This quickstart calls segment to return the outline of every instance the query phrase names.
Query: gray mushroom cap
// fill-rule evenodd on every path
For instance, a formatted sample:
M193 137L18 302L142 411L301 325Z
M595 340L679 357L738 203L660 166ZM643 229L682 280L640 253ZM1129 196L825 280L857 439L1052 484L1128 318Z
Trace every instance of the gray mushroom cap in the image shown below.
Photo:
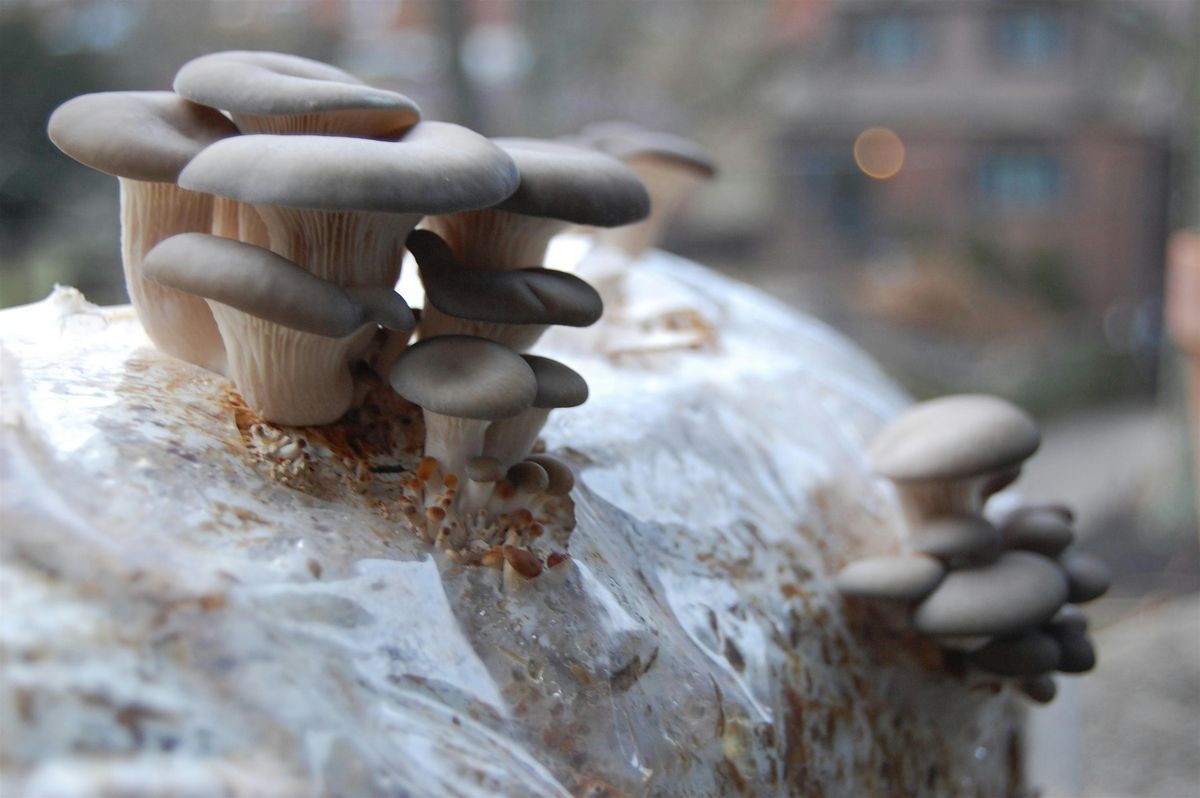
M575 485L575 477L569 466L561 460L551 455L545 454L531 454L526 459L539 465L546 471L549 481L546 491L551 496L567 495Z
M999 552L1001 539L999 531L987 520L978 516L950 516L932 519L916 530L913 539L913 549L923 554L945 560L951 560Z
M536 378L537 390L531 406L542 409L573 407L583 404L587 399L589 393L587 384L583 377L575 371L562 363L546 357L525 354L521 356L528 364Z
M863 558L847 565L840 571L835 580L836 587L843 595L893 601L916 601L929 594L939 583L946 572L945 566L936 559L920 555L900 555Z
M1107 592L1111 582L1110 570L1104 561L1089 553L1069 550L1062 555L1060 560L1066 575L1069 588L1068 601L1073 604L1085 603L1095 599Z
M504 346L490 340L468 336L438 336L423 340L406 349L398 358L390 373L390 382L394 390L409 401L435 413L460 418L492 420L514 416L531 405L537 393L537 381L531 368L521 356Z
M497 209L523 215L549 218L577 224L607 227L629 224L646 217L650 210L650 201L645 187L634 171L614 157L582 147L535 139L502 138L492 140L512 158L520 172L520 185L510 197L497 205Z
M334 211L350 210L401 213L437 214L492 206L512 193L520 180L514 162L487 139L463 127L446 123L424 122L413 127L395 142L334 136L248 134L217 142L197 155L178 177L180 186L228 197L249 203Z
M412 313L401 296L388 289L370 288L343 288L317 277L293 262L259 246L201 233L183 233L162 241L147 253L142 266L147 277L166 286L219 302L249 314L295 330L335 338L347 337L367 323L378 323L391 329L412 329L415 323Z
M1031 418L1019 408L999 398L985 395L956 395L917 404L884 428L872 442L870 449L871 462L876 473L898 482L948 480L973 477L1012 467L1032 455L1040 443L1040 433Z
M1032 630L1015 637L996 639L970 654L968 659L972 664L996 674L1007 676L1031 676L1052 671L1059 667L1061 651L1056 638L1047 632Z
M1073 542L1075 535L1072 527L1070 514L1057 506L1029 506L1019 508L1007 516L1002 523L1001 530L1006 547L1033 551L1049 557L1056 557Z
M684 137L662 132L649 130L633 123L621 121L607 121L588 125L575 136L566 139L587 145L625 161L643 157L651 157L670 161L709 178L715 176L717 168L710 155L698 144Z
M398 93L368 86L351 74L326 63L297 56L267 51L226 51L201 56L186 63L177 71L173 86L178 94L197 103L236 113L270 116L309 114L331 111L352 110L373 117L368 124L374 134L396 133L415 124L420 118L420 109L410 98Z
M571 274L546 268L529 268L506 271L483 271L464 268L458 263L448 245L436 234L427 230L417 230L408 237L407 247L417 261L428 300L440 311L456 318L510 324L530 324L584 327L595 323L603 312L603 303L597 291L585 281Z
M239 133L233 123L217 111L188 101L171 92L156 91L89 93L72 99L55 109L48 122L48 135L55 145L70 157L94 169L118 177L151 182L174 182L189 161L210 144Z
M547 471L539 464L530 460L524 460L510 467L505 476L517 491L525 493L541 493L546 491L549 485L549 477Z
M1053 561L1031 552L1008 551L988 565L951 571L940 584L914 611L913 622L918 630L934 636L985 636L1013 634L1045 622L1062 606L1067 596L1067 582L1063 573Z

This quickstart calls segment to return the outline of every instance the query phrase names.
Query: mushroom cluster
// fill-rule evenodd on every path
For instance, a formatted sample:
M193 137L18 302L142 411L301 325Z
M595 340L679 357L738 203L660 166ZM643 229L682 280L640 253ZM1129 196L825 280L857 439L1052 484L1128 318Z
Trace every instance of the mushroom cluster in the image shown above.
M836 585L842 594L903 608L907 624L982 672L1018 680L1021 690L1038 702L1049 702L1056 692L1052 672L1083 673L1095 666L1095 653L1087 635L1086 618L1071 606L1093 600L1108 590L1109 578L1105 564L1093 556L1074 549L1073 513L1059 505L1020 506L994 525L983 513L988 498L1017 479L1024 461L1038 449L1041 435L1033 421L1020 409L1000 399L981 395L958 395L918 404L883 429L872 444L870 454L874 472L894 482L906 521L908 536L904 553L868 557L849 563L837 574Z
M337 423L380 386L422 408L425 458L402 474L400 505L428 536L470 563L502 558L522 576L537 571L525 544L552 523L569 531L571 470L547 454L530 456L550 409L578 405L588 397L585 380L566 365L526 352L549 325L588 326L600 317L603 301L580 277L543 267L548 239L570 225L611 226L637 222L651 209L647 190L632 168L597 149L558 142L487 138L458 125L426 120L409 97L370 86L332 65L280 53L231 51L197 57L177 71L172 91L101 93L74 98L55 111L47 125L52 142L77 161L118 177L121 189L123 266L133 306L151 341L162 351L228 377L256 419L248 427L277 454L308 445L304 433L263 433L274 425L309 427ZM416 258L427 296L420 322L396 289L406 248ZM312 462L312 448L292 465Z

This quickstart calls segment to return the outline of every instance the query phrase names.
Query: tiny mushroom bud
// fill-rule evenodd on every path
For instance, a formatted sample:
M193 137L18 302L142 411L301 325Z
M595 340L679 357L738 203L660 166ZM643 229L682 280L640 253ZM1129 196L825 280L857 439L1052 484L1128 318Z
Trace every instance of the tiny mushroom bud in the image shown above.
M492 423L487 429L484 453L498 459L502 465L509 467L525 459L531 450L552 409L577 406L586 401L588 394L587 384L579 374L565 365L548 358L531 355L523 355L536 379L536 394L530 406L517 414Z
M914 611L913 622L918 631L935 636L994 636L1015 634L1049 620L1064 603L1067 596L1067 580L1054 562L1031 552L1007 551L991 564L950 571L938 586Z
M368 86L354 76L328 64L297 56L267 51L226 51L204 55L186 63L175 75L174 89L180 95L195 102L229 112L238 129L246 133L303 134L355 136L375 138L393 137L417 123L421 114L416 104L404 95Z
M469 459L483 454L484 437L489 422L517 415L530 406L536 397L538 388L534 372L522 357L500 344L484 339L465 336L440 336L419 342L401 353L390 372L390 383L398 394L423 408L426 427L425 456L437 459L444 474L462 474Z
M134 308L151 341L163 352L218 372L224 371L225 359L217 327L205 302L145 279L142 273L143 254L161 240L181 232L208 232L212 223L213 197L176 186L177 177L188 162L209 144L237 134L236 127L217 111L190 102L170 92L109 92L79 96L60 106L49 119L48 136L64 153L88 166L117 177L120 185L122 258L127 289Z
M981 395L957 395L923 402L908 410L882 430L871 443L870 454L874 471L896 483L905 513L912 528L918 529L925 520L950 515L974 515L980 513L984 492L999 474L1008 473L1035 452L1041 440L1035 423L1020 409L999 398Z
M945 566L934 558L921 555L901 555L871 557L854 561L841 570L835 580L837 588L843 595L891 601L915 601L923 598L936 588L946 572Z
M415 320L401 297L390 289L363 287L343 288L318 278L284 258L257 246L200 233L185 233L166 239L145 255L144 267L147 278L209 301L228 354L228 373L249 405L271 422L294 425L326 423L338 419L349 407L353 396L350 363L366 348L379 324L392 329L411 329Z
M651 201L651 212L643 221L632 224L595 232L597 243L616 247L631 257L637 257L658 243L665 228L685 202L703 182L711 179L717 172L711 157L696 143L678 136L647 130L631 123L607 122L587 126L574 140L619 158L633 169L646 185Z
M417 230L408 237L407 245L419 265L427 301L420 332L423 338L449 334L468 334L495 340L517 350L524 350L533 344L548 325L589 326L600 318L603 304L596 290L578 277L564 272L541 268L526 268L507 271L481 271L467 269L458 264L446 243L430 230Z

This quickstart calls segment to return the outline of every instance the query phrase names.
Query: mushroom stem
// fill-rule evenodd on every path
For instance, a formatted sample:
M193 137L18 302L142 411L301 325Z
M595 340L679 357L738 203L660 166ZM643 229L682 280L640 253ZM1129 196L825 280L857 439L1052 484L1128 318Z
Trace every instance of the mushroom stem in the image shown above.
M547 329L549 325L529 324L508 324L493 322L468 320L446 314L436 308L432 303L427 301L423 309L419 327L420 338L425 339L437 336L452 335L469 335L499 342L518 352L524 352L533 346Z
M548 218L531 216L493 209L486 209L428 217L424 225L443 238L454 253L457 260L467 268L483 271L499 271L542 265L548 244L553 236L570 226L565 222Z
M162 240L182 232L208 232L212 223L213 208L211 195L180 188L172 183L119 178L121 211L121 241L123 268L128 292L133 306L149 338L163 352L219 373L225 373L226 361L224 347L212 314L203 299L159 284L145 277L141 268L145 253Z
M377 330L376 323L368 323L347 337L333 338L297 331L243 312L216 301L208 301L222 336L229 343L227 373L249 405L264 418L282 425L303 425L329 423L339 418L350 408L355 393L350 365L369 345Z
M488 424L487 420L463 418L438 413L423 408L425 427L425 456L436 459L443 474L463 474L468 460L481 454Z
M980 478L897 483L900 502L911 533L916 534L931 520L954 516L967 516L978 515L981 509L983 491L991 475Z
M316 276L341 286L362 285L392 288L398 280L402 261L404 241L420 220L419 214L354 211L325 211L262 204L253 206L268 232L272 251L297 263Z
M484 455L496 458L506 470L523 460L530 452L548 418L551 408L531 407L513 417L494 421L488 426L483 450Z

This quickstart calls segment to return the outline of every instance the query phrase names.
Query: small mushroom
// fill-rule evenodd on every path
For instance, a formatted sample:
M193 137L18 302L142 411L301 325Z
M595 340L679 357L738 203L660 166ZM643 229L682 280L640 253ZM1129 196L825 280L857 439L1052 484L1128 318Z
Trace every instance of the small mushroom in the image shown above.
M177 175L194 156L211 143L237 134L237 128L217 111L190 102L170 92L109 92L79 96L63 104L49 117L48 136L59 149L79 162L118 178L120 188L122 260L127 289L136 314L154 345L168 354L218 372L225 369L225 357L217 327L204 301L145 279L141 268L144 254L159 241L181 232L208 232L212 226L213 200L210 195L177 187Z
M994 560L1001 550L1001 534L991 523L979 516L947 516L927 521L912 531L912 546L915 551L941 560L954 567L971 563L980 563Z
M547 491L549 484L549 477L546 471L541 465L529 460L525 460L511 466L505 474L505 479L512 487L512 494L506 497L499 508L500 512L510 512L520 507L526 507L532 498Z
M1034 630L1016 636L995 639L967 657L971 664L993 673L1005 676L1033 676L1052 671L1059 667L1061 653L1059 644L1053 636L1045 632Z
M1005 518L999 527L1007 548L1022 549L1036 552L1048 557L1058 557L1064 549L1072 543L1075 537L1072 525L1072 516L1066 508L1054 505L1020 507Z
M646 216L650 207L646 189L634 172L614 157L581 147L536 139L504 138L492 141L514 160L521 176L518 187L507 199L486 210L433 216L425 224L445 240L461 265L474 270L505 270L542 265L549 239L573 223L606 227L631 223Z
M685 202L703 182L711 180L716 173L716 167L711 157L696 143L678 136L648 130L625 122L606 122L587 126L574 140L586 144L620 159L632 168L646 186L650 197L651 211L647 218L633 224L595 231L594 236L598 244L617 248L635 259L658 243L664 230Z
M484 454L496 458L507 468L526 458L532 448L552 409L577 406L586 401L588 394L587 384L579 374L565 365L549 358L531 355L523 355L536 379L536 394L530 406L516 415L493 422L487 429Z
M1105 594L1111 583L1111 575L1107 564L1097 557L1085 552L1068 550L1061 556L1060 561L1066 576L1069 588L1068 601L1073 604L1087 603Z
M441 336L418 342L401 353L390 372L390 383L398 394L423 408L425 423L425 456L438 460L443 474L462 474L468 461L483 454L484 440L489 422L518 415L532 404L539 388L533 370L522 357L500 344L484 339L465 336Z
M1058 623L1052 623L1047 626L1047 631L1055 640L1061 652L1060 660L1055 668L1064 673L1084 673L1093 669L1097 663L1095 650L1087 636L1085 628L1081 628L1077 625Z
M1009 473L1037 450L1041 437L1032 419L1017 407L999 398L982 395L956 395L920 403L907 411L881 431L872 442L870 449L871 462L876 473L896 483L910 528L918 528L927 520L943 516L979 515L984 492L995 484L996 476Z
M546 471L549 481L545 492L551 496L565 496L573 489L575 482L574 474L568 465L558 458L547 454L531 454L526 459L539 465Z
M852 562L840 571L835 580L836 587L843 595L891 601L916 601L922 599L937 587L946 572L945 566L936 559L921 555L900 555L869 557Z
M508 271L479 271L462 268L444 241L431 231L418 229L408 237L407 245L418 264L427 299L421 330L422 337L452 334L468 334L495 340L519 351L532 346L548 325L589 326L598 320L604 307L599 295L588 283L569 273L541 268L527 268Z
M1041 674L1024 679L1020 684L1020 688L1024 694L1035 702L1044 704L1052 702L1058 691L1054 680L1049 674Z
M184 233L162 241L146 255L143 266L147 278L208 301L228 354L228 374L250 406L271 422L294 425L330 423L347 411L354 396L350 365L365 349L380 324L391 329L411 329L415 320L401 297L389 288L355 287L344 289L314 276L294 263L263 248L202 233Z
M991 564L950 571L933 592L913 612L913 623L920 632L935 636L999 636L1016 634L1039 625L1050 619L1065 602L1067 595L1067 579L1053 561L1031 552L1007 551Z
M492 495L497 482L504 477L504 472L499 461L495 457L476 456L467 460L465 467L466 483L459 500L460 506L465 510L475 510L485 505Z
M519 179L513 161L486 139L466 129L446 123L426 122L413 126L396 141L309 135L245 135L218 142L198 154L180 174L179 185L252 204L267 230L271 250L299 264L317 276L343 286L362 285L392 288L399 277L404 241L424 214L490 206L511 194Z
M418 122L421 112L412 100L401 94L368 86L351 74L325 63L297 56L267 51L225 51L205 55L189 61L178 70L174 80L174 91L191 101L229 112L238 129L245 133L308 134L378 138L394 137Z

